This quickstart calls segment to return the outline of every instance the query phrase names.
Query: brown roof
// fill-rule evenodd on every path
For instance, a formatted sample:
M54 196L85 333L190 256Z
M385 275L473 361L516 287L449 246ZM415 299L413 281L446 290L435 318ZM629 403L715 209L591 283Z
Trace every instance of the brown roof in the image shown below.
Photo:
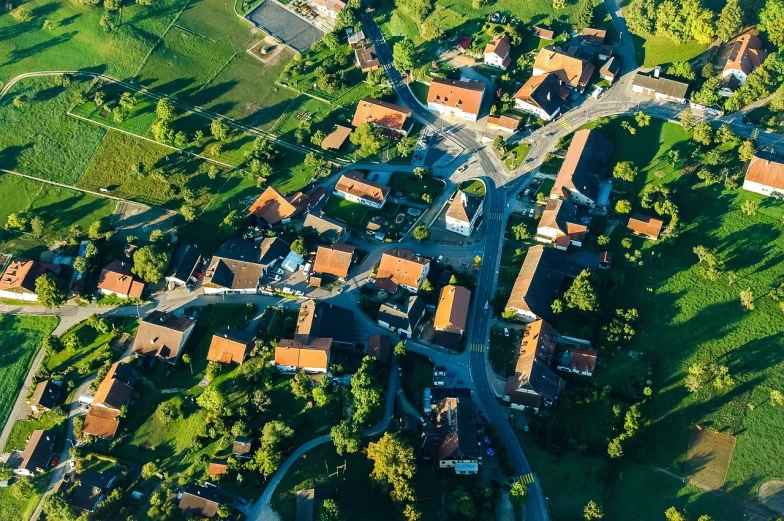
M170 313L155 310L141 321L133 345L133 352L142 355L154 355L170 361L178 359L185 336L186 331L195 324L195 321L187 317L180 318Z
M543 39L552 40L554 39L555 34L553 30L537 26L533 26L533 31L536 36Z
M561 199L549 199L539 221L538 228L548 227L557 229L571 241L581 242L587 233L587 226L581 224L577 222L577 213L576 206L571 202Z
M362 72L368 72L377 69L380 65L380 61L377 55L374 45L368 41L369 42L358 42L351 45L355 53L357 63Z
M560 290L561 284L566 273L566 264L558 250L540 245L536 245L529 248L508 300L507 307L528 311L539 317L548 317L552 313L551 306L556 294Z
M469 224L477 212L482 206L483 202L483 197L470 195L458 190L451 202L447 210L446 216Z
M334 242L340 239L346 231L345 225L335 220L325 216L319 216L312 213L308 213L305 218L302 227L304 229L309 229L329 241Z
M409 108L369 97L364 97L359 102L352 123L356 127L364 123L371 123L386 128L397 130L403 130L405 126L407 118L412 114Z
M593 28L584 28L582 32L582 38L586 43L593 44L601 44L605 42L606 36L606 30Z
M120 362L116 362L111 366L103 379L97 389L93 399L93 405L100 405L107 408L118 410L129 402L133 392L132 382L133 378L133 372L130 366Z
M610 57L601 68L600 72L602 75L614 77L618 72L620 65L620 58Z
M350 127L335 124L333 129L324 139L320 145L322 149L327 150L331 149L338 150L348 138L352 130Z
M219 507L218 497L218 493L216 489L203 487L189 486L183 494L179 503L178 508L192 514L202 517L212 518L216 515Z
M549 400L554 400L565 385L564 381L552 371L549 367L553 360L557 347L557 331L545 321L540 319L526 326L518 351L514 374L508 377L504 394L511 395L519 389L527 389L543 396Z
M274 360L276 365L289 366L300 368L308 367L326 370L328 366L331 347L332 342L331 339L316 339L308 345L303 344L297 341L289 339L281 339L275 349L275 356Z
M478 115L480 110L486 84L482 82L444 79L434 78L430 85L427 98L428 103L433 103L462 110L463 112Z
M278 237L268 237L251 241L235 236L228 239L214 255L204 275L204 286L232 289L256 289L262 275L270 264L286 257L290 250L290 246Z
M37 472L38 469L45 470L49 463L53 452L55 436L53 431L43 430L34 430L25 446L25 448L21 456L21 462L18 468L25 469L33 473Z
M511 45L508 34L505 33L495 36L489 41L484 50L484 54L494 54L503 59L506 58L504 62L504 66L507 67L510 61L509 56Z
M479 454L476 418L476 404L469 399L452 397L448 397L439 401L436 406L436 427L443 435L438 448L438 460L476 460Z
M762 185L769 186L777 189L784 190L784 162L777 161L760 157L755 154L749 162L745 176L745 180L758 183Z
M595 201L598 197L601 182L604 178L608 169L607 164L614 150L614 144L594 130L580 130L575 132L565 158L550 194L552 196L569 198L570 191L575 191Z
M762 41L756 36L748 34L744 34L735 40L732 44L726 61L724 67L723 71L734 70L740 70L748 75L755 68L760 66L767 56L767 52L762 49Z
M227 464L225 460L219 459L221 460L212 460L209 465L208 469L208 473L210 476L223 475L228 474L228 469Z
M372 356L382 362L389 363L392 355L392 349L391 340L389 336L381 334L377 334L368 339L367 348L367 352L368 356Z
M116 435L120 423L118 411L97 406L92 406L84 420L83 433L101 438L110 438Z
M207 360L213 362L232 363L242 364L253 346L256 334L240 329L224 326L212 338L207 356Z
M634 214L629 218L626 229L637 235L652 239L658 239L664 224L664 221L660 219L639 214Z
M35 280L39 277L48 272L55 274L59 272L59 265L57 265L18 258L13 260L8 266L0 279L0 290L13 291L20 293L35 293Z
M141 298L144 287L144 283L134 277L129 266L119 260L115 260L102 270L98 283L98 288L135 298Z
M458 35L455 41L456 45L465 51L469 49L471 44L473 41L473 37L465 35Z
M569 95L569 88L565 86L557 74L546 73L531 77L526 82L515 94L514 97L543 110L551 115L555 114L558 109L564 104Z
M425 267L429 265L430 260L427 258L416 256L411 250L396 248L383 253L381 258L375 284L381 289L391 292L396 292L399 285L418 288L423 281L423 275Z
M319 246L317 252L313 268L313 271L323 274L329 274L337 277L346 278L352 263L355 247L345 244L337 243L330 246Z
M306 208L310 203L310 199L302 193L298 192L290 196L285 197L273 187L268 186L258 199L253 203L249 209L249 214L261 219L272 225L276 224L284 219L289 218L298 212Z
M62 389L62 386L51 380L43 380L36 385L34 392L30 400L31 405L49 409L53 408L58 404Z
M570 368L577 371L593 373L595 370L597 359L597 351L590 348L586 349L574 348L572 350L570 362Z
M497 117L493 116L489 116L487 122L488 126L497 126L506 129L517 130L520 124L522 117L512 114L505 113Z
M450 331L462 333L466 329L466 325L471 296L471 292L466 288L459 286L447 285L442 288L440 294L434 321L434 328L438 330Z
M237 436L234 440L232 448L232 455L241 456L251 455L250 454L252 450L253 442L253 438L241 436Z
M556 74L563 82L568 83L575 87L585 86L590 79L595 67L591 62L563 53L558 47L546 47L541 49L535 60L533 68Z
M390 190L388 186L376 183L366 180L361 172L353 170L342 175L338 181L335 190L353 195L368 200L381 204Z

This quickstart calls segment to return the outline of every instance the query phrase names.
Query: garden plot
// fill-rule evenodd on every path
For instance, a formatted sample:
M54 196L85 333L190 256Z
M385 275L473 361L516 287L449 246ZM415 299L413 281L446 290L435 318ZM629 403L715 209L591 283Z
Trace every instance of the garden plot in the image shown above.
M735 437L695 425L692 430L684 468L690 482L702 488L713 490L719 489L723 486L732 457L736 441Z

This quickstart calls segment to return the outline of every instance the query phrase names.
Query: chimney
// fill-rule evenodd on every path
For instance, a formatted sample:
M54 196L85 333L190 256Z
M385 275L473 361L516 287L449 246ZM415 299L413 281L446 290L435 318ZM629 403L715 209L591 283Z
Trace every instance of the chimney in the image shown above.
M657 65L654 69L654 77L659 79L661 71L661 66L659 66Z

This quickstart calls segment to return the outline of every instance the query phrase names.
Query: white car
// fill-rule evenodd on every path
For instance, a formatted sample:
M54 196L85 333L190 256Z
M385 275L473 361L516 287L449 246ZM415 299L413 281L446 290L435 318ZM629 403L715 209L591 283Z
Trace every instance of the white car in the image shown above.
M444 259L443 255L439 255L437 259L437 263L442 263Z
M505 337L509 337L510 336L510 332L508 328L505 327L504 330L504 335Z
M444 371L434 371L434 376L439 377L441 377L446 376L446 372Z
M436 380L435 382L434 380L434 385L438 387L441 387L445 385L445 382L441 380Z
M535 209L531 208L529 211L529 215L528 213L529 218L533 218L535 214Z

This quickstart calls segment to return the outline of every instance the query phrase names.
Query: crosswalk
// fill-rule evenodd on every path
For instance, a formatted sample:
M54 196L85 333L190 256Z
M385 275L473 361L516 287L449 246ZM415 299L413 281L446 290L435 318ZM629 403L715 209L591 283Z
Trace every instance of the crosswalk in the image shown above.
M565 119L562 119L557 122L566 130L571 130L572 128L571 124Z
M522 173L525 174L531 171L532 169L532 167L528 164L523 164L521 168Z
M470 345L470 349L471 351L480 352L484 352L485 350L485 345L482 343L473 343L471 344Z
M499 221L503 219L503 212L492 212L490 213L489 214L489 220L499 220Z
M519 476L518 481L522 482L523 484L528 485L533 484L535 480L534 475L533 473L529 473L524 475Z

